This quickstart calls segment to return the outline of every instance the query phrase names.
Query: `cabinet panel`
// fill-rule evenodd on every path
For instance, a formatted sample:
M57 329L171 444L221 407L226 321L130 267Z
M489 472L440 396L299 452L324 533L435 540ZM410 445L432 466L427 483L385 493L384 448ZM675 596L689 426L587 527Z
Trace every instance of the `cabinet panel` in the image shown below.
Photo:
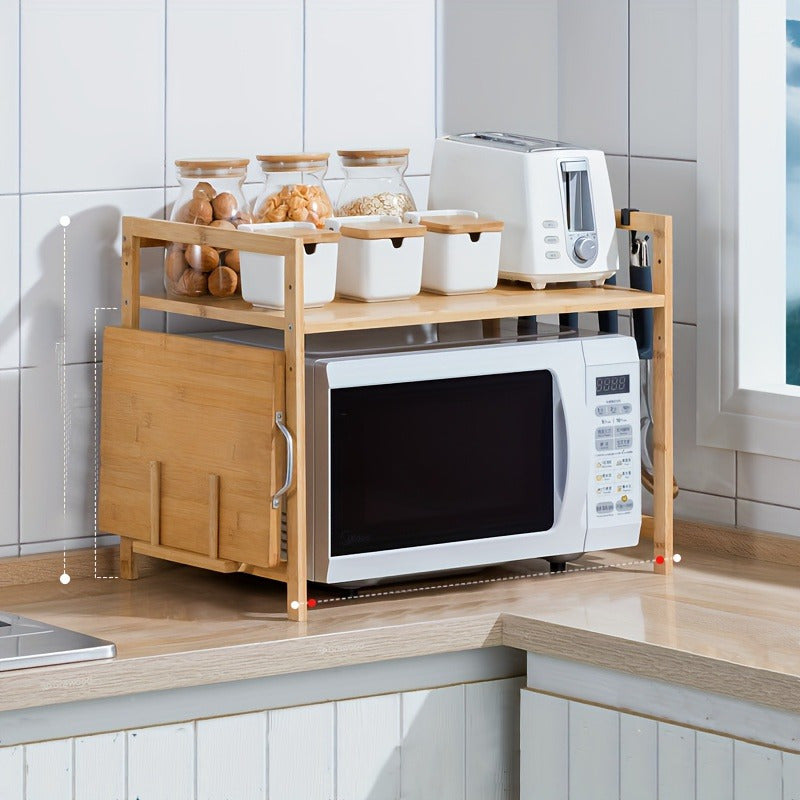
M126 800L125 781L125 733L117 732L78 738L74 741L75 753L75 800Z
M195 776L195 750L194 723L153 727L128 732L128 796L138 800L194 800Z
M72 766L73 744L71 739L31 744L25 747L25 800L73 800L73 779Z
M696 784L698 800L733 800L733 740L725 737L703 732L697 732L695 749L696 755Z
M695 787L695 733L692 729L666 723L658 723L658 776L659 800L684 800L694 797Z
M393 694L344 701L336 703L336 763L338 796L345 800L398 800L400 796L400 695Z
M568 800L569 792L568 782L569 774L569 702L563 699L523 689L521 693L520 758L520 797L526 800Z
M519 703L521 679L513 678L486 683L467 684L465 691L466 709L466 800L511 800L519 797Z
M268 732L268 746L269 762L268 769L268 798L301 798L305 800L330 800L334 795L334 705L329 703L269 711Z
M617 800L620 794L619 769L619 712L599 707L570 702L569 709L569 800L583 800L590 797L594 800Z
M658 726L654 720L623 713L620 718L620 800L658 800Z
M24 751L22 746L0 748L0 776L2 776L3 800L23 800L23 785Z
M403 753L401 769L401 795L404 800L421 800L425 798L435 798L439 800L463 800L465 793L465 718L464 685L406 693L402 694L403 733Z
M779 751L745 742L735 741L733 749L734 765L734 800L751 800L755 798L763 798L767 800L782 798L782 759Z
M218 800L222 798L247 798L251 800L266 800L266 766L267 754L266 731L267 717L265 712L228 717L197 721L196 731L197 763L197 800Z
M800 755L792 753L783 753L783 796L782 800L800 800Z

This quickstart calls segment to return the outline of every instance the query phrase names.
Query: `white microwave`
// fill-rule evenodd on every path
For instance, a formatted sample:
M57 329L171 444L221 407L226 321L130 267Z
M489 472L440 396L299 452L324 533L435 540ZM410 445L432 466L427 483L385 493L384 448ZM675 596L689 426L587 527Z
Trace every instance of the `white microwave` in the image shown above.
M309 336L306 350L308 534L309 580L352 586L542 557L557 565L583 552L630 546L638 543L641 521L639 411L639 363L635 340L623 335L584 335L564 331L491 340L455 338L440 325L440 334L421 328ZM267 330L215 333L217 339L279 348L280 337Z

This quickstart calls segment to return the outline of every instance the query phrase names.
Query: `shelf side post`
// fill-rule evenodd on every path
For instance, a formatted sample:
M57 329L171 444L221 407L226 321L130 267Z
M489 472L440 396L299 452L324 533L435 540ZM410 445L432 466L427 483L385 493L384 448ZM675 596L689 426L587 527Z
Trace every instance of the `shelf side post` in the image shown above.
M132 235L129 218L123 216L122 225L122 276L121 321L123 327L130 328L139 328L140 322L140 272L141 240L139 236Z
M654 308L653 365L653 482L654 558L663 557L663 562L655 564L655 572L662 574L670 574L673 566L673 261L672 216L662 216L652 232L654 240L653 267L653 291L664 296L664 306Z
M304 254L302 242L293 239L293 249L284 259L285 328L284 333L285 365L285 391L287 424L294 437L294 485L287 497L287 613L290 620L305 622L307 618L307 561L305 403L305 330L304 307Z

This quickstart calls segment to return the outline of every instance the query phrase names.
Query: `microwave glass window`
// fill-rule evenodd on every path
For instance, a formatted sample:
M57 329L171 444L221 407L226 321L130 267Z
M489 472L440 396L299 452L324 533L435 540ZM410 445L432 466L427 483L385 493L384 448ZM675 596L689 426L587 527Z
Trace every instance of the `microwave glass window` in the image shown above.
M623 375L607 376L596 377L596 396L630 393L630 377L628 373Z
M547 371L528 372L331 390L331 554L337 556L549 530L554 523L553 422L554 409L552 375Z

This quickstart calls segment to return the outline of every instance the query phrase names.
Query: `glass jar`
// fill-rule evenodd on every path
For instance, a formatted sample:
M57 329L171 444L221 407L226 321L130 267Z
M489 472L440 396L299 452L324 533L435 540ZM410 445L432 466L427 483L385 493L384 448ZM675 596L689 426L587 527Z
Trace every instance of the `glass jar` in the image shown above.
M291 222L310 222L320 229L325 227L324 220L333 216L332 203L322 183L328 168L329 153L304 154L260 155L256 157L264 174L264 184L253 206L254 221L258 223Z
M242 223L252 221L242 189L250 159L238 158L203 158L176 161L180 193L173 207L169 220L232 230ZM168 246L165 257L164 284L168 294L187 296L213 295L217 297L229 297L239 292L239 250L226 250L204 245L189 245L173 243Z
M336 216L386 215L403 216L404 212L416 210L411 193L404 179L404 174L408 165L408 148L385 150L338 150L346 176L336 204Z

